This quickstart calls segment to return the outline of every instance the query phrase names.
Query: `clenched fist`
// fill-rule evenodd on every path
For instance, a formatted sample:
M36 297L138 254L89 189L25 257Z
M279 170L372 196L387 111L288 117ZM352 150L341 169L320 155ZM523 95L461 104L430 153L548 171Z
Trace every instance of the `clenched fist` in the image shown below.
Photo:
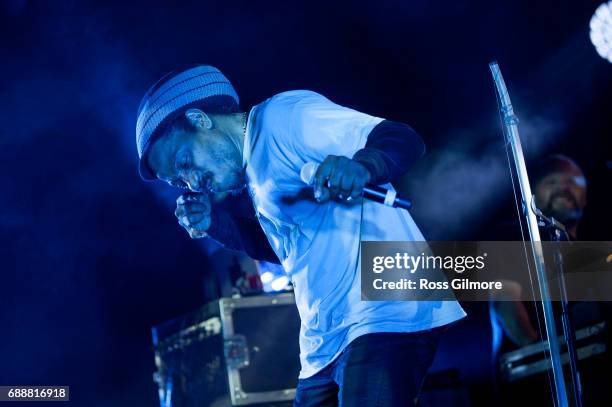
M319 166L314 178L314 193L315 197L320 203L331 199L350 200L358 198L362 194L364 186L371 180L371 174L365 166L355 160L340 156L329 155Z
M192 239L202 238L207 236L207 231L210 227L211 223L211 203L208 193L198 193L188 192L178 197L176 201L177 205L175 213L179 223L189 234Z

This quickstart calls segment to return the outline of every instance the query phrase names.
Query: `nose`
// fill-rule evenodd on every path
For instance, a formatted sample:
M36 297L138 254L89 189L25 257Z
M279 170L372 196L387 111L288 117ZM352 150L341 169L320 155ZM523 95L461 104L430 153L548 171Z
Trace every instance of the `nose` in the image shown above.
M573 191L573 187L575 186L574 182L571 180L564 180L559 187L559 190L564 193L570 193Z
M199 192L200 187L199 182L199 178L196 173L196 171L184 171L180 176L180 177L190 190L194 192Z
M196 192L204 192L208 191L211 187L212 176L207 172L203 174L201 171L193 170L184 175L184 181L187 185L190 190Z

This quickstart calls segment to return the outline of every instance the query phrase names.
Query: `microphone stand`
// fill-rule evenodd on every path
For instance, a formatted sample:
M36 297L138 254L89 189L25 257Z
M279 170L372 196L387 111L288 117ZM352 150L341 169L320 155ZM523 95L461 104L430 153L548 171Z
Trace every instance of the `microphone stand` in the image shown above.
M568 398L563 373L557 334L545 267L543 250L536 217L529 203L533 200L528 178L524 156L518 130L518 118L515 116L507 89L497 62L491 62L489 65L501 104L500 110L503 117L505 141L511 148L518 180L520 187L524 214L528 228L539 287L546 331L549 354L551 359L556 399L556 404L561 407L568 407Z
M575 403L577 407L582 407L582 388L577 363L577 356L575 343L576 339L569 307L565 277L563 256L560 249L559 245L555 245L555 261L559 283L559 287L561 298L561 318L567 350L572 380L572 387ZM532 199L532 208L536 214L539 226L544 227L548 232L551 241L556 242L569 241L570 239L565 226L554 218L545 216L535 205L535 201Z

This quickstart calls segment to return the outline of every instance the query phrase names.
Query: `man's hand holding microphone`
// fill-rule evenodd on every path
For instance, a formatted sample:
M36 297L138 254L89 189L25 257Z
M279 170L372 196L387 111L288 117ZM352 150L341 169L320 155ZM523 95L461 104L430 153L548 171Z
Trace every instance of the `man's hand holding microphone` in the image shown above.
M175 212L178 222L189 234L192 239L207 237L207 232L211 225L211 201L208 193L188 192L179 196L176 201L177 205Z

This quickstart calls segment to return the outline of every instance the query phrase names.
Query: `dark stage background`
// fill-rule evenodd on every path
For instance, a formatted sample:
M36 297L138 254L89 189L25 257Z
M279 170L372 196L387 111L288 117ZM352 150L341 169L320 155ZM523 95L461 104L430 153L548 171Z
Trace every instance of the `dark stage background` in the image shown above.
M176 192L160 185L142 183L137 175L134 139L135 114L142 93L159 77L176 66L196 62L214 64L232 80L246 108L278 92L298 88L317 90L336 102L389 119L407 122L424 136L429 154L406 176L401 188L415 200L414 215L429 239L475 239L515 216L488 61L499 60L519 118L527 156L531 161L551 151L569 154L583 166L589 182L589 204L580 233L581 239L610 240L611 133L612 66L597 55L588 37L588 22L599 1L430 2L426 1L189 1L173 2L157 0L122 2L3 0L0 17L0 101L0 182L3 198L0 203L0 384L71 385L72 406L156 406L149 327L193 309L214 295L214 271L223 274L209 245L189 239L172 216Z

